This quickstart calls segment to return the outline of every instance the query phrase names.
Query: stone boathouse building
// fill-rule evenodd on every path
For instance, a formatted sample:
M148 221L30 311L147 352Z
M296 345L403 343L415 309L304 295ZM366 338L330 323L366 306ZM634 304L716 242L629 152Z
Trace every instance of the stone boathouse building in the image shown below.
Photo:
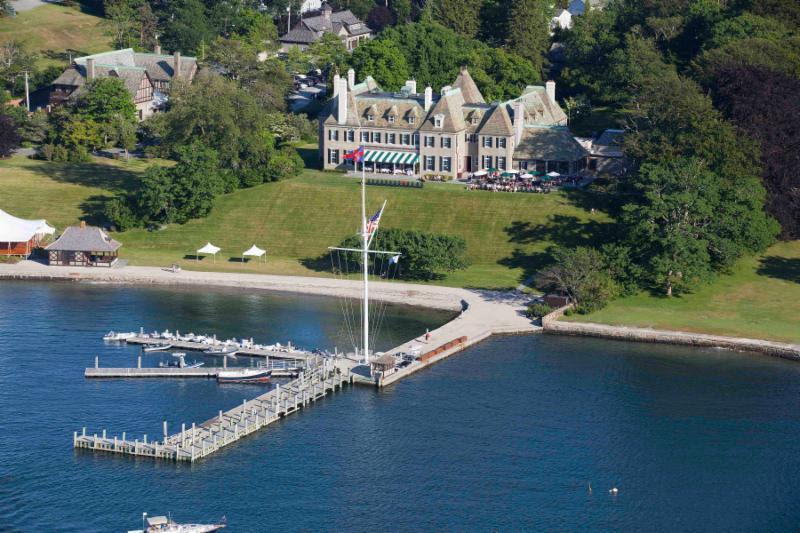
M382 91L371 77L357 84L353 70L348 71L347 79L334 76L333 96L320 116L320 155L324 169L353 169L352 162L342 156L362 145L365 150L365 164L368 171L385 170L411 172L418 175L439 175L455 178L465 174L489 169L570 174L585 169L588 153L574 138L567 127L567 117L555 100L555 83L549 80L545 86L527 86L517 98L502 102L487 103L466 68L462 68L452 85L443 87L435 94L430 86L418 94L416 82L410 79L399 92Z

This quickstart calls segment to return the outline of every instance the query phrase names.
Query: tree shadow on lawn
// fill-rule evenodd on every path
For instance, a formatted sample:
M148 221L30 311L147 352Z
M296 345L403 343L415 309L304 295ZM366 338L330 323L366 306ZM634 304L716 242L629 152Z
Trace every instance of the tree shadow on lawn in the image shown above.
M302 159L306 168L311 169L318 170L320 169L319 158L319 153L317 149L312 147L297 147L296 150L298 154Z
M140 179L140 173L132 170L95 163L66 163L44 162L42 164L29 167L31 171L58 182L105 189L111 192L131 192Z
M88 225L102 227L110 227L110 222L105 214L105 206L108 201L112 199L112 196L106 195L93 195L84 200L79 206L83 214L80 219L86 222Z
M757 274L800 284L800 258L788 258L776 256L768 256L761 259Z

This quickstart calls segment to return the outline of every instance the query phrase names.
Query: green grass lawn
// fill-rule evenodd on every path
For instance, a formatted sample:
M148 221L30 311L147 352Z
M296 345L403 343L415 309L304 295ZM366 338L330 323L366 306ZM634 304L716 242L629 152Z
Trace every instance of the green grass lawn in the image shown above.
M576 315L564 319L619 325L624 325L688 331L743 337L761 338L795 343L800 342L800 240L776 244L760 257L742 259L728 275L720 276L714 283L700 288L697 292L679 297L667 298L643 294L614 301L604 309L586 316Z
M77 7L69 7L53 4L48 4L29 11L18 13L16 17L0 19L0 41L12 39L22 41L30 51L34 51L40 54L38 66L43 67L51 65L66 65L68 61L68 50L73 50L73 57L95 53L110 49L111 39L106 32L105 19L83 12Z
M238 191L219 198L209 217L157 231L134 230L114 235L124 244L122 256L134 264L167 265L178 262L187 268L315 275L329 275L313 261L358 229L359 191L357 179L307 169L299 178ZM464 190L462 186L447 184L427 184L424 189L368 188L369 208L373 212L385 198L388 202L383 227L407 228L464 236L472 266L438 281L448 285L501 288L517 286L547 259L545 249L554 242L570 245L589 242L611 222L601 212L590 213L586 198L571 198L561 194L514 194ZM0 163L0 207L22 217L44 217L60 228L84 218L92 222L102 202L116 191L131 186L147 163L139 161L128 163L98 159L96 164L80 165L57 164L17 157ZM230 260L255 243L270 253L267 266L254 262L243 264ZM224 249L215 262L207 258L199 263L186 258L208 240Z

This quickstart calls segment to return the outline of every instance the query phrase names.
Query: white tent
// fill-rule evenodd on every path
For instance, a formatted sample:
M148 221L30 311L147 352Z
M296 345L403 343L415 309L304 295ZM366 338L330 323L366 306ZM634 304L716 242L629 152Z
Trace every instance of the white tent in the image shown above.
M552 177L560 177L561 175L561 174L555 171L550 171L552 172L547 173L547 176Z
M41 237L45 235L53 235L56 230L43 219L37 220L27 220L16 217L0 209L0 242L26 242L35 237Z
M216 254L222 249L216 246L215 246L209 242L208 243L196 251L198 255L197 259L199 262L199 254L211 254L215 260Z
M260 258L264 256L265 256L266 252L265 250L258 248L255 244L251 248L242 253L243 259L245 256L256 257ZM266 258L264 257L264 261L266 262Z

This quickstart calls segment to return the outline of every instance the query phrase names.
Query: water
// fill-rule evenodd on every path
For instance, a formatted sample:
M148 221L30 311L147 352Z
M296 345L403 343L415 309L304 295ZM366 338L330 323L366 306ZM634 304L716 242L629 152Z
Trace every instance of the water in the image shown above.
M81 374L98 353L104 366L134 364L136 350L103 346L100 336L108 329L173 329L215 332L221 337L251 335L264 342L291 340L301 346L328 347L342 342L339 306L336 300L227 291L199 291L0 282L0 531L124 531L138 526L143 510L156 515L170 511L177 519L213 521L226 514L230 531L298 530L726 530L793 531L799 522L800 364L749 354L549 336L494 338L381 391L365 388L345 389L193 466L72 450L71 432L88 423L90 429L158 437L163 418L175 429L182 422L201 421L258 393L256 386L221 387L207 380L88 381ZM386 348L446 319L440 313L394 307L379 344ZM619 487L616 498L607 491Z

